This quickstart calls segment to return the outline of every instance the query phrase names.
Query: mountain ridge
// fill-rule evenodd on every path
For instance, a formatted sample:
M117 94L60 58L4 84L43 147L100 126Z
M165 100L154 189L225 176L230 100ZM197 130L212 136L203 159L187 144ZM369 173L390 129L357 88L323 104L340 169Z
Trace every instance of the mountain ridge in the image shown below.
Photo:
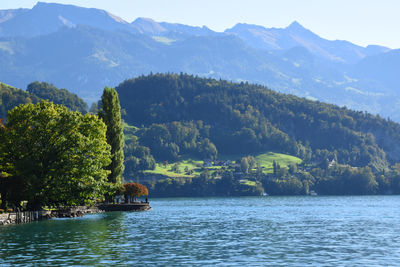
M67 88L90 102L96 102L105 86L116 86L123 80L152 72L192 73L201 76L262 84L281 92L294 94L299 96L363 110L400 120L400 111L396 104L400 99L400 94L395 91L398 83L396 71L392 68L390 49L382 46L372 45L365 47L358 46L347 41L323 39L296 21L284 28L266 28L262 26L240 23L223 32L216 32L206 27L191 26L177 23L159 22L144 18L139 18L129 23L106 11L59 4L40 3L32 9L12 10L0 11L0 76L4 82L23 88L29 83L36 80L48 81L62 88ZM380 69L389 71L377 76L374 63L378 59Z

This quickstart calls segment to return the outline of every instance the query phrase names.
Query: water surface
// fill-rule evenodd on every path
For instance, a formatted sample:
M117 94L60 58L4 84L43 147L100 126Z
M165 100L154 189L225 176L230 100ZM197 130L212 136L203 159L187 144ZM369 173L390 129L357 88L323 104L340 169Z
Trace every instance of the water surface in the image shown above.
M155 199L151 201L152 210L148 212L132 213L119 212L91 215L81 218L61 219L0 227L0 265L100 265L137 266L224 265L252 266L268 265L299 266L312 264L317 265L363 265L398 265L400 261L400 196L324 197L273 197L229 198Z

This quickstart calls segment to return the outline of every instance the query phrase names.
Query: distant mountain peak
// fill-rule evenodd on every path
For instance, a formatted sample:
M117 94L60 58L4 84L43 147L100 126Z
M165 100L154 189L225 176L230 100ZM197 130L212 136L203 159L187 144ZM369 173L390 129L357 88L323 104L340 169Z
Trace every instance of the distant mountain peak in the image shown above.
M230 29L225 30L225 32L228 32L232 30L241 29L245 29L245 30L257 28L255 29L267 29L264 27L259 25L243 23L238 23L236 24Z
M150 18L140 17L139 17L130 24L141 33L159 34L164 32L167 31L165 28L160 25L161 24L157 22Z
M302 26L299 22L295 20L296 21L293 21L290 25L285 28L288 30L308 30Z
M156 21L150 18L143 17L139 17L134 21L131 23L140 22L154 23L158 23Z
M65 8L69 8L67 10L71 11L72 10L85 10L89 12L96 12L99 14L107 15L108 16L116 22L119 23L124 24L128 24L126 21L119 17L107 11L95 8L88 8L67 4L57 3L37 2L35 6L31 9L34 10L39 10L43 8L48 8L55 9L59 12L66 12Z
M53 7L57 6L61 7L68 6L72 6L76 8L82 8L82 7L66 4L58 3L54 3L40 2L40 1L38 2L34 5L32 9L36 9L46 7Z
M34 6L33 8L43 6L43 5L47 5L49 3L43 2L38 1Z

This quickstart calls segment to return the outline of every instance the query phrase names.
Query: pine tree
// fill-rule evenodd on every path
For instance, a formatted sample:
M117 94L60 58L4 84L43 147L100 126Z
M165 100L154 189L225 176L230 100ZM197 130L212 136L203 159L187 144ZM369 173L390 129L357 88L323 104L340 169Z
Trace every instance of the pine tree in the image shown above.
M105 87L102 97L101 104L101 108L99 112L99 116L100 116L107 127L107 132L106 134L108 143L111 147L111 157L112 161L107 169L111 171L108 177L108 181L114 183L121 183L123 179L121 179L124 169L124 156L123 147L124 143L123 126L121 119L121 113L120 104L117 91L113 88Z

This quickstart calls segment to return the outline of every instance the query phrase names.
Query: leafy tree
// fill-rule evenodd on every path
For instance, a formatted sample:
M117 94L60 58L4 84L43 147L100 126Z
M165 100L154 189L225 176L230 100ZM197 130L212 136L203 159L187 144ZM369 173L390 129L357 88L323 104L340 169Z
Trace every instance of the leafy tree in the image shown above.
M200 154L203 158L210 159L216 159L218 154L217 148L215 146L208 138L206 138L200 142L198 150Z
M83 115L78 112L69 111L66 107L41 100L41 103L20 105L9 111L5 131L2 131L2 139L3 143L0 147L0 155L6 155L5 163L8 167L9 178L7 199L18 207L21 200L27 200L29 209L38 209L44 206L91 204L97 199L102 197L107 190L112 190L107 181L108 172L104 169L110 162L110 148L106 141L106 125L94 115Z
M147 128L143 132L140 140L145 146L149 147L151 151L155 158L162 161L169 160L174 160L178 159L179 155L180 148L176 143L171 141L171 135L166 125L158 124L154 124Z
M155 161L153 157L150 153L150 148L140 145L136 136L132 135L128 139L125 135L126 143L124 147L125 161L125 169L124 173L125 177L130 177L137 176L141 171L146 170L151 170L155 168Z
M240 166L243 173L247 174L249 171L250 167L247 157L243 157L240 162Z
M180 173L179 165L181 165L179 163L175 163L171 168L171 171L176 173Z
M121 177L124 171L124 152L123 150L124 142L123 125L121 119L121 114L120 105L119 101L118 94L114 88L105 87L102 97L101 104L101 109L99 115L107 127L107 142L111 147L111 163L107 169L111 171L108 178L109 182L120 184L121 182Z
M127 183L123 184L123 193L125 196L125 201L128 202L127 200L129 200L133 197L147 196L149 194L148 191L147 187L141 184L131 182L133 183Z
M234 195L234 191L235 192L238 185L237 181L234 178L232 172L227 171L223 173L221 179L217 181L217 191L218 195L224 195L229 196Z

